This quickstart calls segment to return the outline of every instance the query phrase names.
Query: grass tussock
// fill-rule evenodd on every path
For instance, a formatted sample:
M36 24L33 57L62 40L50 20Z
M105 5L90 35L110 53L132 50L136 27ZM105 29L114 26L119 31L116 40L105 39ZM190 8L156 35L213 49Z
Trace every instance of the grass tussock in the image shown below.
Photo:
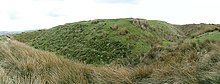
M210 41L206 41L206 42L195 45L192 43L185 43L175 47L171 48L154 48L154 50L148 53L148 57L144 60L148 60L145 63L155 67L154 68L153 73L147 78L143 78L138 82L145 83L164 84L164 83L173 84L173 83L178 84L219 84L220 82L220 74L219 69L220 71L220 64L219 66L220 60L220 43L219 41L215 42ZM149 63L149 59L155 60L153 62ZM155 55L152 59L151 55Z
M99 65L99 66L84 64L59 57L52 53L34 49L16 41L11 40L0 43L0 83L3 84L107 84L105 83L114 84L147 84L145 83L161 84L165 83L172 84L174 83L179 84L220 84L220 46L220 42L216 41L206 41L202 43L196 43L198 44L190 43L184 43L177 46L171 48L165 47L156 47L151 50L141 58L138 60L131 60L130 63L140 61L139 63L129 67L127 66L116 66L112 65L108 66Z
M87 65L79 63L73 62L69 60L57 57L57 56L52 53L47 52L34 49L16 41L10 41L0 44L0 63L1 67L0 68L0 83L3 84L77 84L98 83L112 83L116 84L123 83L127 84L132 83L131 79L133 75L132 70L133 69L123 68L101 67L96 67L92 65Z

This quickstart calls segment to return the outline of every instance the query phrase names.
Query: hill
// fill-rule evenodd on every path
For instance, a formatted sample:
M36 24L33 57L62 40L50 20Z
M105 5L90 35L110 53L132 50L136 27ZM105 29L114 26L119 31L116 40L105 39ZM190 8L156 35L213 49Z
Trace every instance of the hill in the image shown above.
M199 39L203 41L211 39L215 41L219 38L219 32L220 27L216 24L195 24L177 25L173 25L164 21L153 20L149 20L134 18L123 18L121 19L100 19L87 21L83 21L72 23L65 23L67 24L57 26L47 30L41 30L30 32L25 32L20 34L14 35L14 38L19 41L26 43L38 49L54 52L58 55L61 55L70 59L76 59L81 61L85 63L94 64L130 64L129 60L131 61L136 59L140 56L142 56L146 53L152 48L161 46L164 47L170 47L177 46L183 42L186 43L189 41L195 41Z
M3 84L76 84L74 83L81 84L100 84L100 83L104 84L108 83L115 84L140 84L147 83L162 84L166 83L171 84L175 83L186 84L190 83L197 84L220 84L220 73L219 71L220 67L219 62L220 64L220 41L213 42L207 41L200 43L186 43L188 44L182 43L177 46L173 47L155 47L150 49L148 53L133 62L141 62L136 65L131 67L125 66L116 66L112 65L104 66L101 65L97 66L86 64L63 58L52 53L40 50L35 49L24 44L13 40L8 39L4 41L0 44L0 74L0 83Z
M25 32L9 37L1 36L0 43L0 79L0 83L7 84L15 83L16 84L34 84L38 83L57 84L68 84L79 83L84 84L88 83L103 84L107 83L114 84L220 84L220 64L220 38L219 25L215 24L197 24L175 25L162 21L128 18L123 18L121 19L102 19L69 23L57 26L47 30L41 30L30 32ZM23 42L22 44L15 39Z
M220 31L220 25L216 24L206 24L203 23L199 24L193 24L179 25L175 27L178 27L185 35L186 36L189 38L193 38L200 35L211 32L216 31Z
M176 40L181 37L180 31L172 25L163 21L150 20L140 19L126 18L121 19L102 19L87 21L76 22L74 23L69 23L62 25L57 26L47 30L42 30L31 32L24 33L13 36L19 41L27 43L38 49L46 50L47 51L56 52L57 54L65 56L72 59L77 59L86 63L104 64L108 64L113 62L120 62L122 58L132 58L143 54L147 52L152 46L156 45L167 44Z

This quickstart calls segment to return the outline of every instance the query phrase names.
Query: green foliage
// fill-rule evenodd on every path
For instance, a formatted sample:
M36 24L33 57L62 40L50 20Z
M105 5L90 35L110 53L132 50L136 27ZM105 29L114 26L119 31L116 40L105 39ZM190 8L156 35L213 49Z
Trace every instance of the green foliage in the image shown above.
M119 78L125 78L130 81L128 83L150 83L154 84L175 83L187 84L190 83L196 84L203 83L219 84L220 72L219 73L220 51L220 34L218 28L214 25L198 24L196 25L192 24L179 27L181 25L172 25L163 21L136 19L129 18L127 19L104 19L100 20L84 21L73 23L68 23L64 25L60 25L45 31L37 31L15 35L14 38L30 44L35 48L53 52L71 59L77 59L85 63L98 64L106 64L113 63L106 68L92 67L82 64L72 64L72 62L57 59L54 55L47 54L48 52L40 52L21 44L12 41L10 45L10 40L2 45L1 52L4 66L4 62L14 65L10 66L7 65L10 72L17 69L20 70L12 72L16 74L20 71L24 72L28 77L29 75L25 73L33 73L37 75L35 72L41 73L44 72L43 75L39 74L40 80L46 75L55 76L48 80L54 80L59 81L64 79L68 81L60 83L72 83L71 80L81 80L77 78L83 78L88 79L88 83L93 83L92 81L102 81L102 83L126 83ZM115 67L114 64L122 66L128 67L130 68L123 68ZM19 78L20 74L9 78ZM37 76L30 75L35 80ZM44 71L37 69L43 67ZM50 71L56 71L51 75ZM30 60L31 57L35 60ZM58 79L53 78L58 76ZM40 67L38 63L41 63ZM28 78L24 77L22 78L26 79ZM111 68L112 66L116 69ZM25 61L20 61L22 59ZM98 83L100 82L93 82Z
M163 21L153 20L149 20L148 23L151 28L152 26L153 33L154 33L156 37L157 34L160 38L164 38L166 40L174 41L178 39L180 36L180 32L177 28L172 25L168 23Z
M211 32L201 36L196 39L201 40L203 41L206 40L220 40L220 32L218 31L213 31L215 32Z
M187 38L191 38L190 39L206 33L208 32L212 32L218 30L219 32L220 28L218 25L212 24L188 24L186 25L181 25L175 26L182 31L182 34L183 32L186 37L187 35Z
M172 33L178 34L177 31L176 29L175 31L175 27L168 23L163 21L153 20L149 20L148 22L151 27L159 29L162 31Z
M0 41L2 41L6 40L7 37L4 35L0 35Z
M0 41L3 37L2 34L1 36L0 34Z
M86 63L99 64L107 64L118 59L126 58L134 56L140 55L147 52L153 44L156 44L164 40L168 40L173 39L167 37L166 32L173 36L177 38L177 31L169 24L164 22L156 21L149 21L142 19L132 19L106 19L86 21L77 22L73 23L69 23L52 28L45 31L37 31L24 33L13 36L20 41L25 42L30 44L35 48L49 51L57 53L57 54L65 56L72 59L77 59ZM133 21L137 21L139 25L131 23ZM160 26L156 26L156 24L160 24ZM148 28L147 25L151 25ZM162 33L161 31L166 31Z
M32 40L38 37L39 35L40 37L41 32L42 34L44 30L37 30L39 31L27 32L22 32L22 33L17 35L13 35L16 39L22 42L28 42L26 43L31 42L32 42Z
M203 42L207 40L214 41L220 40L220 32L218 31L212 31L214 32L209 32L201 35L194 38L193 41L198 41Z
M127 45L126 43L122 43L120 42L122 41L111 38L104 37L104 34L106 34L105 37L109 32L107 31L109 26L104 27L104 22L101 21L103 20L96 20L96 21L88 22L84 22L70 23L63 25L58 26L47 31L41 32L37 32L23 33L19 35L16 35L15 38L20 40L21 41L25 42L29 42L36 48L37 48L50 51L55 52L58 54L63 55L69 58L77 59L85 62L86 63L104 64L109 63L114 60L118 58L122 58L127 56L131 54L133 47L132 45ZM111 25L113 24L109 24L107 25ZM111 33L109 34L113 34L115 33Z

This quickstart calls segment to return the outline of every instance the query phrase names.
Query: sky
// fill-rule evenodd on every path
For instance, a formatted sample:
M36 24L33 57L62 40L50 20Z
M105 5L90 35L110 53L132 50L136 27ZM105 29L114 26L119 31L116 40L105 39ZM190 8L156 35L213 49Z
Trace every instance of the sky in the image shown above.
M23 30L44 29L51 28L58 25L80 21L99 19L130 18L141 18L149 20L160 20L165 21L169 23L176 24L181 24L204 23L211 23L220 24L220 11L219 13L220 4L219 6L220 0L0 0L0 31L19 31Z

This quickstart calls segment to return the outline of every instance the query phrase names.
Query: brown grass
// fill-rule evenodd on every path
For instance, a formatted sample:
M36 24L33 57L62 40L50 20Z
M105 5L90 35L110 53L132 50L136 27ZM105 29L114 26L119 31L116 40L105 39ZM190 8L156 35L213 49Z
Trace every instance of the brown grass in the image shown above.
M151 66L157 66L157 68L154 68L154 70L150 77L146 79L142 79L141 81L147 83L162 84L166 83L171 84L175 83L176 84L219 84L220 82L220 55L220 42L213 43L207 42L204 43L196 45L202 49L195 49L192 44L182 44L178 46L171 49L154 49L154 51L148 53L150 53L154 52L155 57L154 58L158 60L152 63L151 62Z
M0 84L107 84L149 84L147 83L158 84L164 83L173 84L171 83L180 84L216 84L220 83L220 48L220 42L212 42L202 43L195 46L202 49L196 49L193 44L181 44L171 49L167 48L155 48L147 54L141 59L141 63L131 67L121 66L104 66L102 65L98 66L85 64L71 61L67 59L62 58L52 53L34 49L22 43L15 41L11 40L11 41L2 42L0 45ZM206 51L208 47L211 51ZM154 57L150 56L153 55Z
M0 45L0 83L3 84L86 84L91 83L100 84L98 83L104 84L108 83L113 84L132 84L137 75L138 76L144 74L145 74L150 71L146 67L146 69L137 68L137 69L123 67L103 66L99 66L97 67L93 65L88 65L71 61L70 60L59 57L52 53L34 49L22 43L17 42L12 40L13 41L8 41L1 44Z

